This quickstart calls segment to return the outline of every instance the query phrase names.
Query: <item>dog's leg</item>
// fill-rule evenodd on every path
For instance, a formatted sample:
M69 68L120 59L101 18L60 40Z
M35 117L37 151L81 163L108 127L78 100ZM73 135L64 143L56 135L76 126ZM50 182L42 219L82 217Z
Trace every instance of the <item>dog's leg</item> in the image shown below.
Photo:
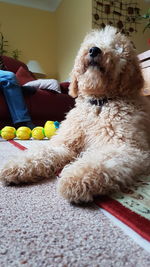
M81 201L87 202L92 201L94 196L101 194L103 195L113 191L118 191L120 187L132 184L135 178L137 179L139 175L143 173L143 169L145 168L145 172L148 172L149 160L150 156L148 152L142 153L143 152L138 150L132 149L127 149L124 147L120 148L112 149L108 149L105 151L101 151L85 152L82 157L78 159L64 168L60 176L58 183L58 192L65 198L72 202L76 202L77 203Z
M33 182L37 181L39 179L44 178L48 178L53 177L56 172L60 169L63 168L64 165L69 162L72 156L71 154L65 146L53 147L54 146L46 147L45 145L40 147L30 150L26 152L22 152L18 158L11 161L3 167L4 168L0 170L0 180L1 180L6 184L15 184Z
M13 183L16 184L23 183L34 182L42 178L50 178L73 159L76 155L82 145L82 136L83 136L80 124L73 124L72 122L73 120L72 115L68 115L68 119L62 122L61 126L57 134L43 145L36 145L35 147L28 151L20 153L19 158L15 158L0 170L0 178L4 183L9 184ZM70 113L73 114L72 110Z

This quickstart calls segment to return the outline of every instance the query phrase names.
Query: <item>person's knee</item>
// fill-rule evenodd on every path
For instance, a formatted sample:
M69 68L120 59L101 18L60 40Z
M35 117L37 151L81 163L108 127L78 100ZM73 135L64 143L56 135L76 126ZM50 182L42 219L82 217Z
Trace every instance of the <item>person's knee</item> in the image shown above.
M16 80L16 75L12 72L7 71L6 75L7 77L7 79L12 80Z
M12 85L18 85L17 78L16 80L16 75L12 72L7 71L5 75L5 77L3 77L3 81L5 81L9 87L10 83Z
M16 76L13 72L5 71L7 72L3 73L3 77L1 74L0 81L1 81L1 85L2 89L11 89L15 86L19 87L18 86L18 82L16 78Z

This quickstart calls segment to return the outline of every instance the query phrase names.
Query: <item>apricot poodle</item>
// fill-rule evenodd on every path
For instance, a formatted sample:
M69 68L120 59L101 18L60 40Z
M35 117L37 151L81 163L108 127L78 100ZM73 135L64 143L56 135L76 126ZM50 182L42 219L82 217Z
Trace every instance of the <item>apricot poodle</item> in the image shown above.
M118 33L116 29L107 25L102 31L94 30L86 36L76 57L74 67L71 74L70 95L76 98L76 103L74 108L66 115L66 119L62 122L60 128L54 137L43 145L38 144L30 151L22 153L19 158L9 163L0 170L0 178L7 184L16 184L34 182L42 178L52 178L61 169L60 177L58 180L58 192L65 198L72 202L85 202L92 201L94 196L108 194L132 183L142 174L150 173L150 115L149 106L145 98L140 95L143 84L143 79L134 47L127 37Z

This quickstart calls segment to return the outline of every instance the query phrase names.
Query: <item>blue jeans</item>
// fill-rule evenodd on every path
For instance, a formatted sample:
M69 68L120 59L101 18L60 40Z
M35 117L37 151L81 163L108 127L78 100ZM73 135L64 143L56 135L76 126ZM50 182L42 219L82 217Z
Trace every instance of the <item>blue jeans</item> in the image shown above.
M1 89L3 93L8 106L11 117L14 124L17 123L22 122L31 121L31 118L28 112L28 111L21 88L17 81L15 74L9 71L6 71L0 70L0 91Z

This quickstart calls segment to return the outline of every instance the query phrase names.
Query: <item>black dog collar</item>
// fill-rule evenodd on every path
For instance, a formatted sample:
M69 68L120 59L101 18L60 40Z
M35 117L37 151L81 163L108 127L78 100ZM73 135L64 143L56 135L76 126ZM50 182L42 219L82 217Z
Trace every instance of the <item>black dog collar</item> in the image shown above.
M107 101L111 99L106 97L105 98L95 99L90 99L89 102L90 104L99 106L100 107L101 107L105 104L109 102Z

